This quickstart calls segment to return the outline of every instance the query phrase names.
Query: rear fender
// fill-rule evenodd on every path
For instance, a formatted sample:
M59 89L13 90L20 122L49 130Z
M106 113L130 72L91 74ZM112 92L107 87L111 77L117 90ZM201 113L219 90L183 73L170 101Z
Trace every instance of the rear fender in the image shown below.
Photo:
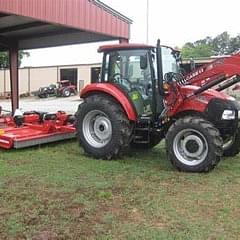
M127 115L129 120L133 121L137 121L137 115L135 110L128 98L121 90L112 84L108 83L92 83L83 88L80 93L80 97L84 99L90 95L98 93L103 93L112 97L121 105Z

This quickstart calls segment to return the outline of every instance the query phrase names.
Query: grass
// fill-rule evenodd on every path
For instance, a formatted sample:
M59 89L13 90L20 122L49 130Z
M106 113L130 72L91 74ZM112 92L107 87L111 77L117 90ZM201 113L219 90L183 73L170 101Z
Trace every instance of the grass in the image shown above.
M173 168L166 158L164 144L160 145L148 152L133 152L130 157L114 161L101 161L88 158L74 141L64 143L52 144L48 146L37 147L21 150L1 151L0 156L0 239L103 239L199 239L238 239L240 230L240 162L239 157L223 159L215 170L208 174L194 174L180 173Z

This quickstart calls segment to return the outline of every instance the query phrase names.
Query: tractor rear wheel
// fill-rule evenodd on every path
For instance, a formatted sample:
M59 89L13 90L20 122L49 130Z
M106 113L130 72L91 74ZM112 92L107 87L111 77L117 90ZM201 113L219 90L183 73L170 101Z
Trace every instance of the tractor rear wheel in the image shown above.
M173 165L180 171L193 172L208 172L212 170L218 163L222 154L222 139L218 130L209 122L199 117L195 117L189 116L178 120L170 127L166 136L166 144L168 156Z
M77 119L77 134L81 145L86 153L96 158L106 159L110 160L110 159L118 157L125 153L128 149L132 130L130 123L126 115L119 104L109 97L97 94L86 98L83 103L79 105L79 108L76 115Z
M223 147L223 155L227 157L232 157L238 154L239 154L240 150L240 129L238 129L238 131L235 136L232 136L231 138L224 142Z

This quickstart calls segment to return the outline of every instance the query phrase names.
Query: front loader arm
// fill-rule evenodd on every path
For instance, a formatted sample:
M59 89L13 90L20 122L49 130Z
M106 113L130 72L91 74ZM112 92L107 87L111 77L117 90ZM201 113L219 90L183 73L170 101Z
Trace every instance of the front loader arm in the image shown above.
M186 75L186 84L188 85L192 85L202 87L202 86L211 82L220 77L224 80L222 80L223 83L221 87L217 88L218 91L221 91L226 88L231 86L236 83L240 81L240 55L239 53L226 57L220 58L193 71Z

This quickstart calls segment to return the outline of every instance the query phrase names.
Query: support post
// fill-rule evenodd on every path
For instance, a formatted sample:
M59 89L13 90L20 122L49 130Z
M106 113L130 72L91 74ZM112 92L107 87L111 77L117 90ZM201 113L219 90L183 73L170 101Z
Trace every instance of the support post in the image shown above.
M28 68L28 89L29 97L31 94L31 70L29 66Z
M11 44L10 48L9 46L9 51L10 69L10 74L11 92L11 100L12 108L12 112L13 114L18 107L19 109L19 91L18 72L18 45L16 44Z

